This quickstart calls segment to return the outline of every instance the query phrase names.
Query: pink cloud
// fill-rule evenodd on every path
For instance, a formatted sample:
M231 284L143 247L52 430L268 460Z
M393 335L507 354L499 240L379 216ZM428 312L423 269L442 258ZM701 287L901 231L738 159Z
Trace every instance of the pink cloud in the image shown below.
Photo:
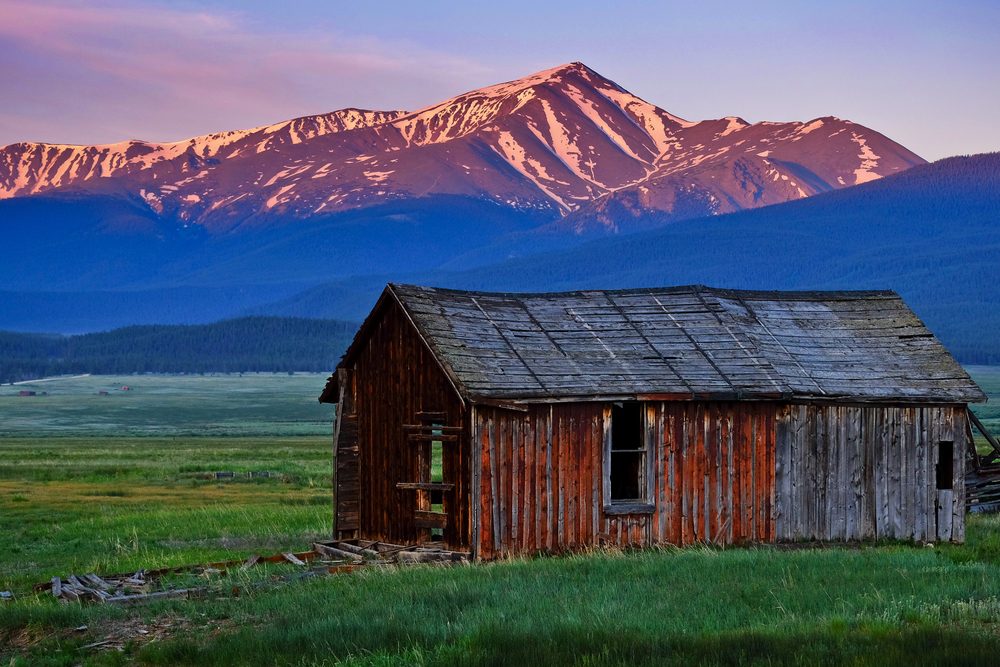
M67 143L101 143L136 137L155 140L171 140L207 132L256 125L347 106L379 108L418 107L472 86L491 81L491 70L471 60L408 43L390 43L370 37L306 30L295 33L266 31L250 24L238 13L207 12L109 2L71 3L0 0L0 90L4 90L5 104L0 110L0 145L19 140L36 140Z

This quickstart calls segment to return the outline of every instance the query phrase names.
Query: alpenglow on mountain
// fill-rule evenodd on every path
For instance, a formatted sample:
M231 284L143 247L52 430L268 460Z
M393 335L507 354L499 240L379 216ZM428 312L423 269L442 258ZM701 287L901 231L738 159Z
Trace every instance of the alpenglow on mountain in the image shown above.
M734 211L792 200L876 179L925 162L919 156L869 128L829 116L805 122L747 122L735 116L692 123L639 98L580 63L571 63L517 80L472 91L415 112L347 109L251 129L216 133L174 143L131 141L93 147L20 142L0 149L0 198L67 192L125 196L145 206L160 219L184 225L197 224L213 234L347 211L394 201L449 195L492 201L504 207L544 216L575 230L594 223L613 230L637 217L661 221Z

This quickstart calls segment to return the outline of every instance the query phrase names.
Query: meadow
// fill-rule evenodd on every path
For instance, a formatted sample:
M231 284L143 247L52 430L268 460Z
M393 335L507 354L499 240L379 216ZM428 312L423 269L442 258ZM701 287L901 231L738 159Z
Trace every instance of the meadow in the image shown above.
M72 572L119 572L303 549L330 532L330 407L315 403L324 375L86 377L38 383L29 388L46 396L17 397L24 385L0 387L0 590L14 592L15 600L0 603L0 665L210 664L214 665L465 664L796 664L995 664L1000 650L1000 516L970 516L966 545L869 544L820 549L811 546L665 549L642 552L607 551L448 568L425 566L306 578L293 566L267 566L199 582L212 592L203 599L161 602L142 607L62 604L31 591L32 584ZM974 367L971 371L992 396L1000 396L1000 369ZM976 409L995 430L1000 414L985 406ZM216 479L220 471L235 472L233 479Z

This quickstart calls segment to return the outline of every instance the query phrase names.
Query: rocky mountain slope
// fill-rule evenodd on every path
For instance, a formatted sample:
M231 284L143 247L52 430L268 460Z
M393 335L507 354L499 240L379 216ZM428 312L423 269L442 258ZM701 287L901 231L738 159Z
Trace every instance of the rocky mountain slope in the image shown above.
M83 146L19 143L0 148L0 198L67 192L122 196L135 200L156 217L180 226L196 224L214 235L436 195L453 195L491 201L509 209L546 215L565 229L618 229L641 217L646 224L739 210L787 201L876 179L925 162L918 156L870 128L828 116L804 122L748 122L736 117L691 122L678 117L639 98L580 63L572 63L516 80L472 91L415 112L347 109L256 128L218 133L172 143L129 141L111 145Z

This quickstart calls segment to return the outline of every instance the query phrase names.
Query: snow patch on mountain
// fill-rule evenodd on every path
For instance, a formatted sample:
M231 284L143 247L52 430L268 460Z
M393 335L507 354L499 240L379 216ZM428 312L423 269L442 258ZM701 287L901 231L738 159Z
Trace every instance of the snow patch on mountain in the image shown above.
M855 180L855 184L859 184L878 179L882 176L873 170L879 166L879 162L880 156L876 154L868 144L866 139L857 132L852 132L851 140L858 145L859 149L858 158L862 160L860 166L854 170Z

